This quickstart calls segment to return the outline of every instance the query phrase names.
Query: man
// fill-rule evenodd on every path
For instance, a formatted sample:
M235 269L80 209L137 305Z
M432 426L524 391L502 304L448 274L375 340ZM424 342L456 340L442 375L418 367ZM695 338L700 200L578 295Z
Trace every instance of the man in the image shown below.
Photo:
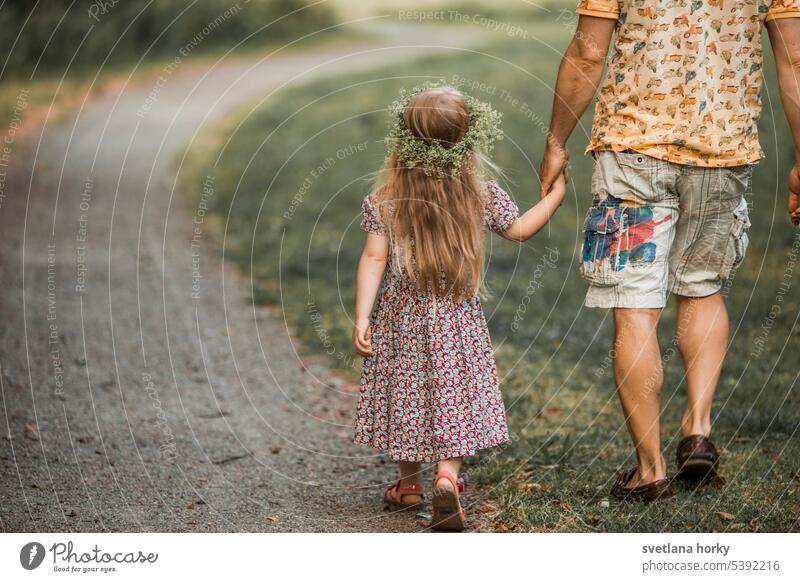
M792 222L799 223L798 200L800 177L800 0L581 0L577 30L560 64L548 141L541 168L541 192L544 197L559 173L567 169L566 141L598 89L613 32L615 41L604 84L598 95L589 148L593 156L592 205L586 217L581 271L588 284L586 306L614 309L616 383L629 431L637 451L638 467L621 473L611 493L615 498L650 502L674 496L661 450L659 414L662 380L661 356L656 334L658 318L670 292L677 295L677 341L685 369L688 395L677 456L677 476L699 480L715 473L720 455L710 440L711 408L728 341L728 318L719 289L745 256L749 213L744 199L752 165L762 157L757 134L762 76L761 27L765 22L776 59L781 97L793 137L798 164L789 174L789 211Z

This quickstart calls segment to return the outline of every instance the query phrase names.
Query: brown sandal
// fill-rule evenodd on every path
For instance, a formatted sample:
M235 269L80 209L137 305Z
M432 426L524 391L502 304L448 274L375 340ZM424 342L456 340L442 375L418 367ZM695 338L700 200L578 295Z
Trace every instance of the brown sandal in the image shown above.
M457 481L455 475L448 471L441 470L437 473L433 486L432 505L433 511L431 523L431 528L436 531L463 531L466 527L465 513L460 504L459 496L464 490L464 484ZM449 481L453 488L449 489L438 487L437 484L440 479L445 479Z
M405 510L409 510L417 508L421 506L423 502L422 486L418 483L407 487L401 487L402 480L398 480L397 484L389 487L385 490L383 499L387 505L394 509ZM404 502L405 497L411 495L418 497L418 501L412 502Z
M676 458L678 471L676 477L689 480L701 480L716 477L720 455L710 439L702 435L692 435L684 438L678 443Z
M675 494L668 479L661 479L647 484L632 488L625 487L637 473L637 467L621 472L611 490L610 495L614 498L621 501L631 501L648 503L658 501L664 501L673 498Z

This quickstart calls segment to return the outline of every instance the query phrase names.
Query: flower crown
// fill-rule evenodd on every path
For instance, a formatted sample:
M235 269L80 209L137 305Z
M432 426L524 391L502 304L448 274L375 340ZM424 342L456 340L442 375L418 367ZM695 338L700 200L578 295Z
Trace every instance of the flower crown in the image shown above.
M464 94L469 114L469 122L467 131L460 141L449 147L445 147L437 139L429 143L413 135L405 123L405 111L413 98L425 91L450 85L442 81L436 83L426 83L409 90L401 91L399 99L392 103L389 108L391 117L390 130L386 140L390 156L394 151L399 161L410 167L422 167L426 174L440 177L446 173L456 177L460 173L465 157L477 149L489 154L495 141L503 138L503 134L500 125L502 114L496 111L488 104ZM468 158L467 165L472 162Z

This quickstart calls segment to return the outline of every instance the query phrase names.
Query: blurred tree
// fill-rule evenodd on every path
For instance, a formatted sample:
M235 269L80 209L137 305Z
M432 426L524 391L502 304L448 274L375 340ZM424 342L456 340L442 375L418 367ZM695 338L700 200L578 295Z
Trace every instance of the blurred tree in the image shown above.
M191 46L191 50L205 50L220 46L232 46L253 35L247 42L278 42L330 26L334 22L333 11L326 5L310 6L307 0L152 0L136 2L129 0L7 0L0 4L0 26L4 32L0 39L0 80L12 77L30 77L63 71L68 65L73 69L94 69L104 62L111 63L129 62L146 54L150 57L175 54L183 47Z

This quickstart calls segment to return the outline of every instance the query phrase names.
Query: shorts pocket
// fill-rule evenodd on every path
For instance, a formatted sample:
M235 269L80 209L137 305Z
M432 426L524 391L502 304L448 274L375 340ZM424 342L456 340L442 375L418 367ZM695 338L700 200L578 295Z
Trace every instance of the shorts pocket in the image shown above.
M751 224L750 222L746 198L742 197L738 205L734 211L733 221L720 276L724 279L729 278L734 270L739 267L745 256L749 241L748 230Z
M582 251L581 273L587 284L599 286L613 286L619 283L621 279L621 270L619 266L619 240L623 230L624 215L620 207L611 206L605 203L601 203L590 208L587 214L584 224L584 241Z

